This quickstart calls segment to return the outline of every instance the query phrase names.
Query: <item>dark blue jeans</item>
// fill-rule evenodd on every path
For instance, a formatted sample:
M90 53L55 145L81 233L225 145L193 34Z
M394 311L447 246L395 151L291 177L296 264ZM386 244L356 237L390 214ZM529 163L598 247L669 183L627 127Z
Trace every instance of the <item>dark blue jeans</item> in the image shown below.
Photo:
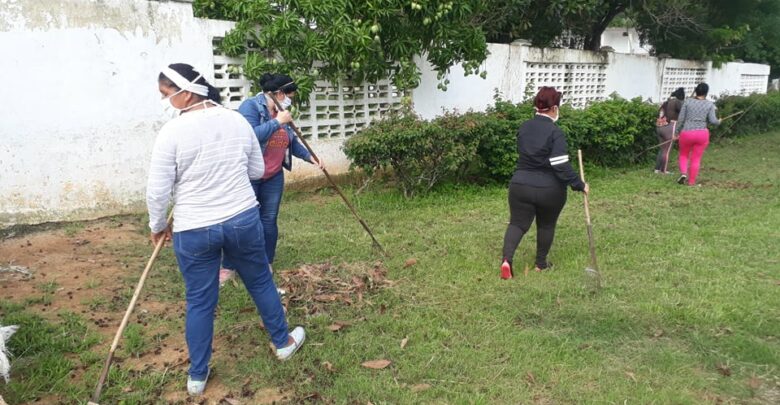
M257 199L260 205L260 215L264 233L266 255L269 263L273 264L274 260L278 237L278 230L277 221L279 210L284 188L284 168L274 176L266 180L252 181L252 185Z
M252 186L257 200L259 204L260 219L263 227L263 235L266 255L268 263L272 264L274 260L278 237L278 231L277 220L284 187L284 168L279 173L266 180L251 181ZM235 271L235 265L231 262L229 258L225 257L222 262L222 267Z
M189 374L194 380L204 380L208 373L208 365L212 352L214 313L218 301L220 260L223 256L233 264L254 302L274 345L278 348L284 347L288 340L288 327L282 305L266 261L263 233L258 210L254 207L222 223L196 229L174 233L173 238L175 254L186 286L186 319L185 334L191 362Z

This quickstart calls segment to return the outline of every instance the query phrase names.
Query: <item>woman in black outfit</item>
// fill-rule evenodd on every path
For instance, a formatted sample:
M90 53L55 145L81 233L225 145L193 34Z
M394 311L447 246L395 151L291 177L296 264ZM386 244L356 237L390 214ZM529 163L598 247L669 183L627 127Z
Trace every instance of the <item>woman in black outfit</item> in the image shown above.
M521 125L517 134L518 161L516 170L509 185L510 222L504 237L503 260L501 267L501 278L506 279L513 277L512 262L515 251L523 236L529 229L535 218L537 223L537 236L536 271L542 271L551 267L546 259L553 241L557 219L565 204L567 196L566 185L570 186L574 190L588 193L589 186L581 180L570 164L566 139L561 129L555 123L559 116L559 108L562 94L551 87L542 87L534 99L536 116Z

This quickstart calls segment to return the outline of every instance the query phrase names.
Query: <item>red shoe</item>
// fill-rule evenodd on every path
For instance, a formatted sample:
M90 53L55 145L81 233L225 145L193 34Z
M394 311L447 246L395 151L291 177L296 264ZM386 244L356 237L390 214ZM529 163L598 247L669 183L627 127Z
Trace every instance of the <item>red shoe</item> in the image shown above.
M501 266L500 277L503 279L510 279L513 277L513 273L512 268L510 263L505 259L502 264Z

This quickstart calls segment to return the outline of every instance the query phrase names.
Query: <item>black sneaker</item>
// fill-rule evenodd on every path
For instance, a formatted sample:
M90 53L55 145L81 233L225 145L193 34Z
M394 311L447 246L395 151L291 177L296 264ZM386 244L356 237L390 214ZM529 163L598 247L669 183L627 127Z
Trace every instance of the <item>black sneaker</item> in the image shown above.
M538 263L535 267L535 271L538 272L544 272L549 271L553 269L553 264L548 262L547 264L543 266L539 266Z
M682 184L681 185L686 183L687 179L688 178L686 174L682 174L678 179L677 182L678 184Z

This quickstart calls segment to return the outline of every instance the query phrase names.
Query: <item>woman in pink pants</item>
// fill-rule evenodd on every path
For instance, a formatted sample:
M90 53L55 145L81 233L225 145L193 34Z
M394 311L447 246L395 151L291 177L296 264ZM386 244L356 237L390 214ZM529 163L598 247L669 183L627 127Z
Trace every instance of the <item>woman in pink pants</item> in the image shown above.
M709 143L710 136L707 124L719 125L720 123L716 115L716 106L706 98L710 87L705 83L700 83L695 89L695 97L685 101L680 112L676 130L681 131L679 135L679 166L681 174L678 180L679 184L695 185L699 170L702 157Z

